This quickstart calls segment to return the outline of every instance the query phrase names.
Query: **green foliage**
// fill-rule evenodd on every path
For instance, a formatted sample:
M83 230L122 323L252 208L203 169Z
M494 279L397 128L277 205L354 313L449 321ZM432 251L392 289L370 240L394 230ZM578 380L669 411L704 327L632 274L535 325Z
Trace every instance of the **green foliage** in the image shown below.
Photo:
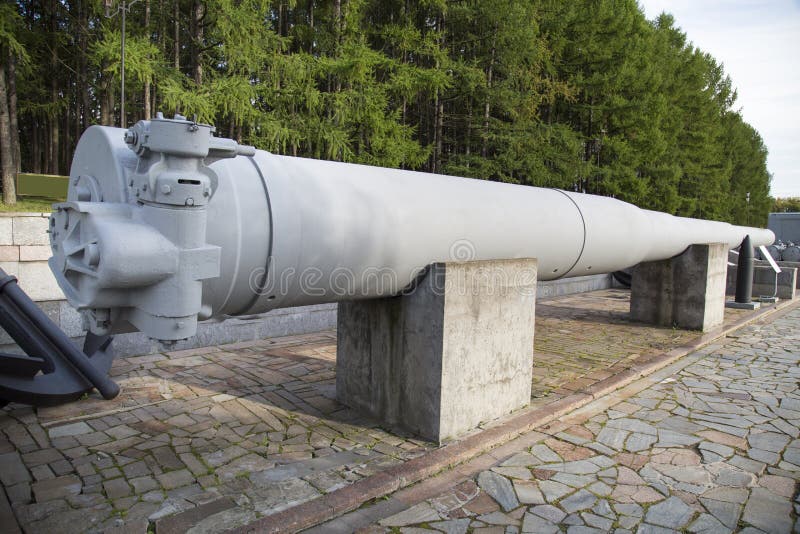
M126 79L136 83L136 87L141 87L144 82L152 82L159 65L160 52L155 44L145 37L139 36L126 36L126 58L125 69ZM117 30L113 30L109 28L104 28L101 39L94 43L91 49L91 55L94 65L110 76L119 84L121 62L119 61L121 44L121 33Z
M199 86L191 79L181 76L173 76L162 81L159 88L162 98L163 106L178 113L190 116L196 116L200 122L213 123L216 115L216 110L214 106L214 96L211 85Z
M10 204L0 203L0 212L33 212L48 213L53 211L53 204L59 202L63 201L63 199L51 199L29 198L17 199L16 204Z
M24 44L20 42L17 34L22 24L22 19L13 4L5 3L0 4L0 49L9 53L19 59L22 64L29 62L29 55L25 48Z
M146 87L154 111L185 114L216 125L219 133L278 153L419 170L608 195L651 209L747 224L763 224L771 205L764 142L735 110L736 93L720 62L692 45L668 13L648 22L635 0L308 0L177 0L149 2L150 20L144 27L144 0L134 6L126 22L126 125L142 118ZM0 6L0 45L26 59L31 66L21 75L20 108L26 147L46 138L31 125L58 117L57 124L118 123L120 19L103 17L100 2L52 4L21 0ZM67 129L61 140L73 147L77 131ZM62 169L70 157L62 150ZM53 75L61 89L53 92Z
M790 197L786 198L781 198L769 199L773 201L771 208L771 212L800 212L800 197Z

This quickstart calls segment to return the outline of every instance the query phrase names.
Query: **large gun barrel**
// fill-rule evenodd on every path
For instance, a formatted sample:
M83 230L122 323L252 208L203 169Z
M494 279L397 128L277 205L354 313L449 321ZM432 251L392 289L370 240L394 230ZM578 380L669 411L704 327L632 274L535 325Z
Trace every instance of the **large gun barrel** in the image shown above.
M128 129L89 127L80 140L72 163L68 201L57 205L51 219L52 269L70 303L83 312L89 330L98 335L137 329L156 339L167 341L187 338L195 334L197 321L219 316L251 314L284 307L396 295L412 282L432 262L530 257L539 259L539 280L613 272L642 262L670 258L696 243L726 243L733 249L749 234L754 246L770 244L775 239L772 231L674 216L646 210L612 198L480 180L275 155L212 136L213 128L178 116L171 120L159 117Z

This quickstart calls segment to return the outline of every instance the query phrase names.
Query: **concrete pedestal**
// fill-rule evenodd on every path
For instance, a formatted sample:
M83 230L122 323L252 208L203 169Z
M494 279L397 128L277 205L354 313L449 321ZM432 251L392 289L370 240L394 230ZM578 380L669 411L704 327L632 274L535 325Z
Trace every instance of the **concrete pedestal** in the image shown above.
M339 303L337 324L337 398L345 404L366 413L392 426L400 426L429 440L441 442L474 428L482 422L497 418L529 403L531 391L537 261L532 259L433 264L414 290L405 295L391 298Z
M680 255L667 260L642 263L635 267L632 274L631 317L635 320L647 323L706 331L722 325L725 302L727 259L727 244L722 244L691 245Z
M753 301L746 303L740 303L733 300L728 300L724 303L726 308L736 309L753 310L760 309L761 303L757 301Z

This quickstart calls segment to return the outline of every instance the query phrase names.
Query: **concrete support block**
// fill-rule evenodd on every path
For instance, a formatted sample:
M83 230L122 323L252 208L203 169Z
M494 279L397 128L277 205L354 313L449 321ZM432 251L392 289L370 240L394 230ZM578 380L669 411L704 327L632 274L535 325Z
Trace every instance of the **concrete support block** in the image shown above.
M337 397L341 402L379 419L389 426L401 426L429 440L441 442L474 428L482 422L497 418L529 403L531 390L537 262L533 259L433 264L414 290L405 295L391 298L340 303L338 308Z
M40 215L36 216L18 216L13 218L13 244L20 245L49 245L49 237L47 233L48 227L48 219Z
M635 320L647 323L706 331L722 325L724 310L728 248L726 244L691 245L683 254L667 260L642 263L633 268L630 316Z
M755 265L754 268L753 286L752 297L757 299L761 296L773 296L776 290L775 279L776 274L770 266ZM777 297L784 300L790 300L795 298L797 291L799 281L796 267L790 267L786 265L791 262L781 262L781 266L782 272L777 274ZM737 271L737 266L728 266L726 285L726 292L729 296L735 294Z

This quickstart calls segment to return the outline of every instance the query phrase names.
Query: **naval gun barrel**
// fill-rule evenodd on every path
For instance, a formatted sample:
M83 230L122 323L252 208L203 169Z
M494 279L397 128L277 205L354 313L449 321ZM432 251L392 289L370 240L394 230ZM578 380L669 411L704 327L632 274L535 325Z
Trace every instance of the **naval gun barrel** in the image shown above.
M253 314L279 308L395 295L410 286L427 265L436 262L537 257L539 280L613 272L642 262L671 258L693 244L724 243L734 249L749 235L754 246L771 244L775 236L769 230L736 226L727 223L677 217L643 209L612 198L563 191L408 171L275 155L212 136L214 128L178 117L168 120L161 116L128 129L93 126L82 135L72 163L68 200L57 205L49 223L53 255L49 264L69 302L83 313L87 328L97 335L136 330L163 341L178 340L195 335L197 321L221 316Z

